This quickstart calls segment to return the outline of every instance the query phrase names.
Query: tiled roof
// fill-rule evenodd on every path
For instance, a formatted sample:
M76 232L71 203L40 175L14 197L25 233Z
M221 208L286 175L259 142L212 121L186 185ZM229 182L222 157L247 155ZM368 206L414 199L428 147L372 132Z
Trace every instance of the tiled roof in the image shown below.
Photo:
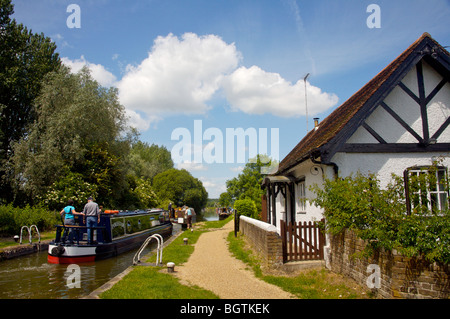
M321 122L316 130L311 130L280 163L277 172L273 175L283 174L297 164L309 158L313 153L317 152L334 138L362 108L366 103L377 91L380 87L388 81L390 77L402 64L406 60L422 41L426 39L432 40L435 44L442 48L428 33L425 33L399 56L364 86Z

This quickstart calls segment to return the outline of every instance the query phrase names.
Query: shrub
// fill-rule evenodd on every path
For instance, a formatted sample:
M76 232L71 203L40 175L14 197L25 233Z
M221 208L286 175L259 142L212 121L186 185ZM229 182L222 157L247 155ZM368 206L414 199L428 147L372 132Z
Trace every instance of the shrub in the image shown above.
M422 206L409 215L406 212L406 202L403 178L393 175L393 179L386 189L381 189L379 181L375 175L364 176L359 174L333 180L325 180L323 188L317 186L311 187L317 196L310 201L317 206L324 208L324 215L326 219L326 228L329 233L336 234L348 229L354 231L356 235L367 242L364 254L366 256L381 248L388 250L396 249L407 256L424 256L427 260L445 263L450 262L450 214L448 209L439 211L432 209L427 210Z
M40 231L48 230L52 228L59 219L59 215L57 212L51 211L41 207L33 207L27 206L23 208L14 207L10 204L5 206L4 205L0 206L0 235L5 236L9 236L18 234L22 226L27 226L36 225Z
M83 177L81 174L68 171L62 178L52 184L42 198L38 197L40 203L54 210L59 210L66 206L69 199L73 200L76 210L81 210L86 202L89 196L93 196L94 198L98 195L97 190L97 186L84 181Z
M257 218L257 209L255 203L250 199L242 199L240 200L236 200L234 203L234 207L237 211L239 214L253 218Z

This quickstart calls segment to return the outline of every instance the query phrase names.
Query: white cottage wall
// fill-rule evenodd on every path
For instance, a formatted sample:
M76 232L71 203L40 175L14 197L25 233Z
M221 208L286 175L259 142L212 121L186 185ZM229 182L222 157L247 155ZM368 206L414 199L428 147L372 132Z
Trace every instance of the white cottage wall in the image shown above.
M356 153L349 154L343 153L338 153L333 157L333 161L339 166L339 177L346 177L359 172L365 175L372 173L377 175L380 181L380 186L384 188L392 181L392 173L402 176L405 169L414 166L427 166L432 165L434 160L438 158L442 158L442 165L450 168L450 152L446 153L409 153L387 154L382 153L372 154L364 153L366 154Z
M324 178L324 174L326 174L327 167L323 165L314 164L311 160L307 160L298 165L292 170L288 173L294 176L298 179L304 178L305 182L306 199L310 199L315 196L313 192L309 189L314 185L323 185ZM323 218L323 210L320 208L313 205L307 200L306 203L306 208L303 212L298 210L298 205L296 205L296 221L299 222L319 220ZM296 203L299 199L296 193Z

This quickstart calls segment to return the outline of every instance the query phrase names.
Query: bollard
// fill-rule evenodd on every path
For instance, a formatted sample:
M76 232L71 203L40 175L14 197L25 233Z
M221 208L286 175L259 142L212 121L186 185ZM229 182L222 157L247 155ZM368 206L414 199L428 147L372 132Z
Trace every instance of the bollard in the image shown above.
M189 244L188 243L188 238L184 238L183 240L185 245Z
M167 269L169 273L173 273L174 271L175 263L171 262L167 263Z

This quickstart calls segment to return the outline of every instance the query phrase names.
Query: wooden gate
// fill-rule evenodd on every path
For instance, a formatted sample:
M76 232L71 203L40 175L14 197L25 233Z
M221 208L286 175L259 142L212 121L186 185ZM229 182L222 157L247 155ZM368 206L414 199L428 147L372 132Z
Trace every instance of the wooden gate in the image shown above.
M281 220L281 225L280 223L283 251L283 262L293 261L316 260L321 260L324 258L323 249L325 242L325 237L322 230L319 227L319 222L301 222L295 223L289 222L287 225L285 221ZM320 222L324 222L323 218Z

